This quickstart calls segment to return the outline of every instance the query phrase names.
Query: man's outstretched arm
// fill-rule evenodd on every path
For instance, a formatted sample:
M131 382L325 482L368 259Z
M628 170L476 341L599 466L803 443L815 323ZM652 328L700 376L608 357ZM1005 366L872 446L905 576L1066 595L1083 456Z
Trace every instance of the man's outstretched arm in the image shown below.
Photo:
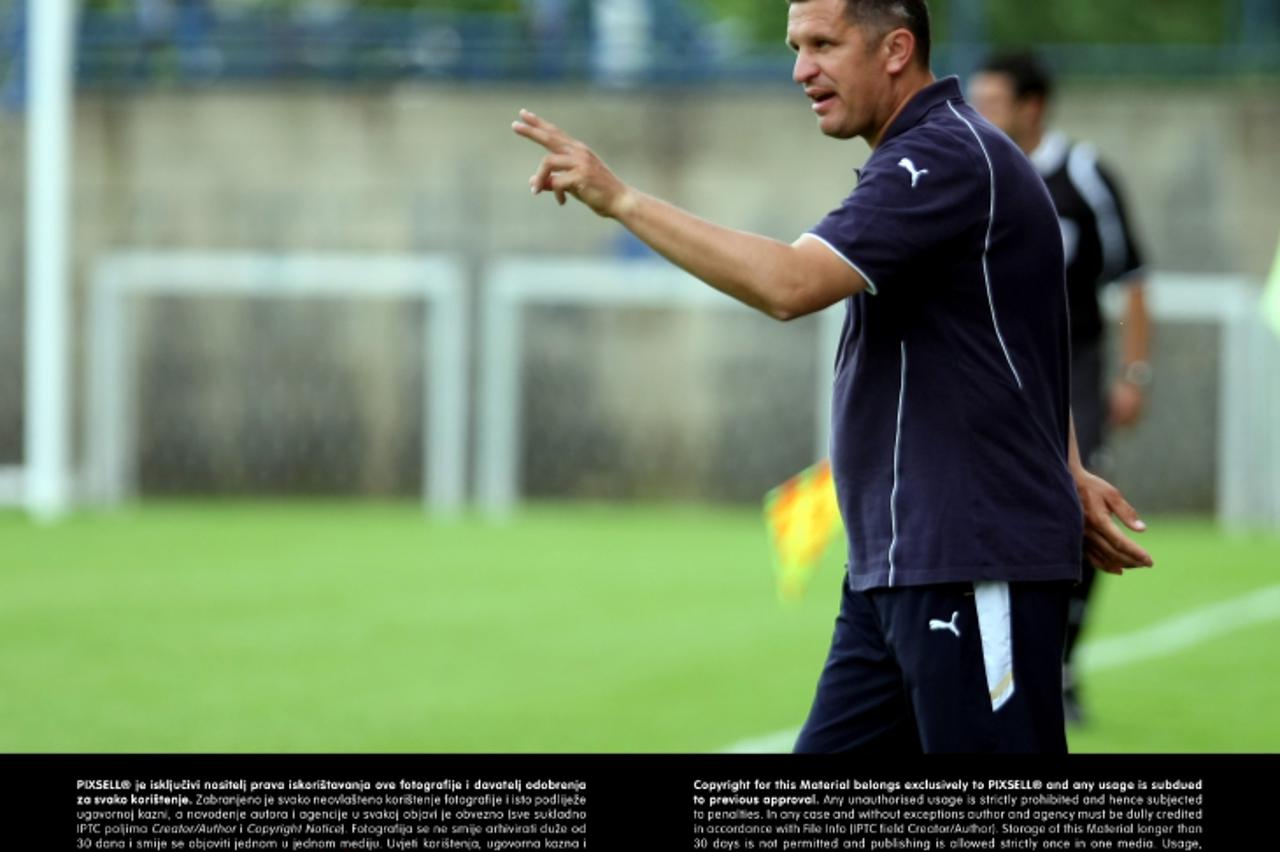
M720 291L779 320L787 320L818 311L868 287L863 276L819 240L802 237L792 244L716 225L633 188L621 181L587 146L535 114L522 110L512 130L544 147L548 151L529 183L534 194L551 191L562 206L570 194L602 216L613 218L671 262Z

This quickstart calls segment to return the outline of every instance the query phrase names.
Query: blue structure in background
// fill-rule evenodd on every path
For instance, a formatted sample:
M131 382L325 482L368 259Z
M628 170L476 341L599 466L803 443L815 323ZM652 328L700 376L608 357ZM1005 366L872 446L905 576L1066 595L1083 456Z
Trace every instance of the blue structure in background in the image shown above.
M161 54L171 51L176 59L180 77L185 80L209 79L216 76L220 68L220 53L212 42L217 20L208 0L134 0L134 17L139 45L135 52L136 61L132 73L133 78L144 81L152 76L151 63Z
M27 10L24 0L17 0L11 7L3 10L4 14L0 18L0 54L5 60L0 66L0 107L8 111L20 111L24 107L26 99L26 68Z
M77 78L82 87L123 87L316 80L351 84L421 80L564 83L608 82L595 47L601 33L592 21L611 0L522 0L517 13L448 12L429 7L398 11L355 3L236 6L205 0L131 0L108 9L83 8L79 18ZM624 85L681 86L715 83L788 84L791 58L779 42L765 47L728 41L724 29L696 14L699 5L670 0L625 0L644 5L644 66L620 82ZM1280 4L1272 0L1239 0L1232 28L1237 40L1224 45L1111 45L1039 45L1063 73L1081 72L1095 75L1198 76L1245 72L1280 73ZM937 45L935 66L944 73L964 72L987 47L981 0L952 0L948 15L953 41ZM0 80L5 108L22 108L25 83L25 3L35 0L0 0Z
M409 80L592 82L592 0L524 0L520 13L486 13L443 11L427 7L404 10L352 5L280 8L251 8L218 15L208 0L149 0L152 11L85 9L80 14L77 73L81 86L129 86L141 84L313 80L352 83ZM677 0L637 0L648 4L652 31L642 34L652 51L639 84L706 81L716 71L708 60L707 27ZM21 25L21 0L10 0L10 31Z

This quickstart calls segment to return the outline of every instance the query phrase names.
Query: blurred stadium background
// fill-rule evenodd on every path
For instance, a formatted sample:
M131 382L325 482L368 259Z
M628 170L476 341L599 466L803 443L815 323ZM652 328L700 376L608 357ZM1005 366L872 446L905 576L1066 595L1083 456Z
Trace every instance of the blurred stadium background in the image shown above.
M57 153L32 141L42 108L27 42L39 4L0 0L0 503L0 656L0 749L7 751L701 751L781 747L803 718L828 640L841 564L833 552L802 605L777 605L759 502L765 491L822 455L832 317L776 325L690 284L608 223L528 197L525 182L538 157L507 130L518 108L530 106L590 142L628 180L714 220L791 240L841 199L866 148L823 140L790 81L783 0L94 0L72 5L73 108L67 159L66 314L32 312L35 268L58 247L36 209ZM1280 4L1274 0L1052 0L934 1L936 73L965 75L991 47L1036 46L1063 78L1054 123L1118 164L1153 273L1156 384L1144 422L1111 443L1107 471L1153 524L1146 540L1160 567L1105 583L1087 641L1089 725L1073 732L1073 748L1098 751L1280 751L1280 732L1266 712L1280 692L1280 341L1259 319L1258 299L1280 235Z

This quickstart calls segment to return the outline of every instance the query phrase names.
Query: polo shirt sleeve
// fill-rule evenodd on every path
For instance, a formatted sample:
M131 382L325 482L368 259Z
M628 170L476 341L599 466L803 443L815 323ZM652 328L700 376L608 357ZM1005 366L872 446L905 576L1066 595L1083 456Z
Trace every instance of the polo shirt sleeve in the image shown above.
M934 145L920 151L900 145L896 151L884 150L867 163L852 194L805 235L822 242L864 277L872 294L909 285L912 271L923 261L955 244L955 239L977 227L985 228L990 202L990 174L985 163L976 164L963 152L945 153Z

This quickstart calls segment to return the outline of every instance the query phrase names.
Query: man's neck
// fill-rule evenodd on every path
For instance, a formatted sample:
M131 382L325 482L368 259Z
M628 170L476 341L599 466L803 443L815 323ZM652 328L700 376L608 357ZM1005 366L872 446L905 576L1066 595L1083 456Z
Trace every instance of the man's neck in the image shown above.
M931 70L918 68L914 65L891 84L891 101L894 105L891 113L867 141L873 150L879 146L885 134L905 107L921 90L934 83L936 79Z

